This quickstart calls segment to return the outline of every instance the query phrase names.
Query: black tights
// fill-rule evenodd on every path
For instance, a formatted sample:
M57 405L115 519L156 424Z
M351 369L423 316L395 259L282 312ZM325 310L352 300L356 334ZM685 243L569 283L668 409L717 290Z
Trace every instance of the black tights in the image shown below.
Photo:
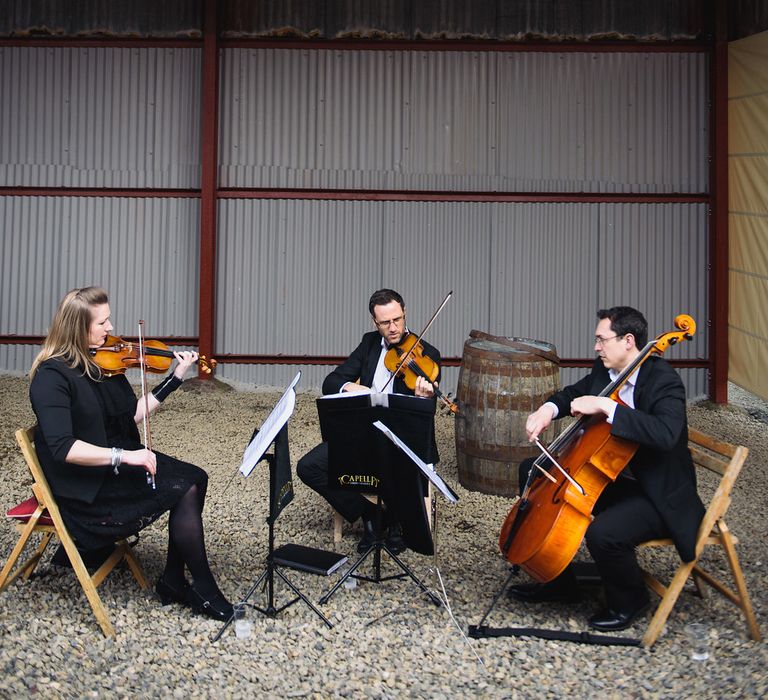
M205 548L202 515L204 494L194 483L170 511L169 522L169 539L167 559L163 578L166 583L174 588L180 588L184 579L184 566L186 565L192 577L195 588L204 595L220 592L209 566Z

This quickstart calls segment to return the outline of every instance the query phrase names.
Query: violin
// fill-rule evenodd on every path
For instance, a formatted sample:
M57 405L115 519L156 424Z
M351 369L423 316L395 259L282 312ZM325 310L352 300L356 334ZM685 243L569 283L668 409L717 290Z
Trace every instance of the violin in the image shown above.
M140 347L138 343L126 342L121 338L109 335L103 345L90 351L95 362L106 376L110 377L119 374L124 374L128 368L143 367L148 371L155 373L164 373L168 371L174 358L174 353L160 340L144 340L144 361L142 365ZM217 364L215 359L207 360L204 356L200 356L198 362L202 371L208 375Z
M392 345L386 353L384 360L385 367L394 375L400 375L408 388L414 391L418 377L424 377L433 387L436 397L442 400L452 413L458 413L458 406L445 396L434 383L440 373L440 369L437 363L425 354L423 344L415 334L408 332L397 345Z
M639 446L636 442L612 436L611 426L602 416L584 415L572 423L546 448L536 441L543 453L535 460L521 498L515 503L502 526L498 546L509 563L518 565L536 581L545 583L557 577L573 559L593 518L592 509L605 487L616 479L635 454ZM660 355L671 345L693 338L696 328L694 318L681 314L675 318L675 326L680 330L662 334L645 346L625 370L599 394L619 402L619 390L629 377L652 355ZM547 479L532 480L535 472L541 472Z

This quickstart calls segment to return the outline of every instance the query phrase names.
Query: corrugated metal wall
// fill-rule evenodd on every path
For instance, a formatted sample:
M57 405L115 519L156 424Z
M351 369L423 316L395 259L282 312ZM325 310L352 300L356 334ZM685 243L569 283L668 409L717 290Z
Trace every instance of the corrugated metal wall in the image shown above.
M149 199L70 197L0 197L0 271L0 334L33 335L45 333L60 298L71 288L93 284L104 285L110 293L110 304L117 332L136 336L136 323L140 317L147 320L146 333L154 335L196 336L199 280L199 201L195 199ZM3 365L6 369L21 370L23 366Z
M703 357L707 353L706 212L705 205L507 204L408 202L349 202L266 200L223 202L220 217L218 275L220 287L216 346L234 353L345 354L355 346L363 332L373 329L366 306L369 293L381 285L396 288L405 296L411 328L419 332L446 293L453 289L454 297L430 330L429 339L446 356L460 356L470 330L475 328L496 334L542 339L555 344L561 357L590 357L596 309L620 303L634 305L646 311L652 335L673 329L674 315L687 312L700 322L696 340L669 351L673 359ZM246 383L279 384L291 377L291 368L221 365L220 377ZM303 386L319 385L329 369L304 367ZM698 395L706 393L706 371L697 370L688 389ZM449 369L444 380L449 390L454 389L457 373Z
M707 58L697 53L640 54L425 52L229 49L222 51L220 139L221 186L530 191L702 192L707 190ZM365 303L372 289L383 285L397 287L407 299L411 324L418 331L450 288L456 294L429 336L445 355L459 355L470 328L553 341L562 356L588 356L596 307L629 302L647 311L653 333L669 329L674 314L689 311L706 330L707 221L705 205L298 201L232 199L219 201L216 350L222 353L347 354L370 324ZM16 106L4 104L0 129L4 184L197 187L199 160L199 51L195 49L4 49L0 56L0 95L13 95ZM141 316L150 321L149 334L194 335L196 331L199 207L195 199L160 199L0 197L3 264L0 333L43 334L57 299L70 287L97 281L110 288L119 329ZM295 366L221 365L220 377L245 383L282 384L294 374ZM27 367L28 351L0 346L0 362L11 371ZM706 332L692 345L672 351L671 358L706 356ZM706 371L690 370L687 377L692 395L706 391ZM302 386L318 385L328 367L307 368ZM445 385L455 386L456 370L447 371ZM40 109L51 90L51 109Z
M691 53L639 54L345 51L323 50L230 49L223 52L220 133L220 180L222 187L248 187L548 192L701 192L707 190L707 57Z
M183 188L200 186L200 88L201 52L196 49L110 48L0 47L0 186L143 188Z

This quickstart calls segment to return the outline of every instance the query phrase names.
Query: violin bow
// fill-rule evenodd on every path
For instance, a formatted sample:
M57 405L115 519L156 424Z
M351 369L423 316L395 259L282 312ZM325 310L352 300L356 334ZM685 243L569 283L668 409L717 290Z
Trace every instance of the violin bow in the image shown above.
M144 403L145 409L143 419L144 442L147 450L152 451L150 426L149 425L149 406L147 376L145 357L144 334L143 335L144 320L139 320L138 324L139 356L139 362ZM152 489L156 490L155 476L147 472L147 483L151 485Z
M454 291L450 291L439 306L427 323L424 328L418 336L416 341L402 358L382 390L382 393L387 388L399 371L405 364L408 361L414 350L451 297Z

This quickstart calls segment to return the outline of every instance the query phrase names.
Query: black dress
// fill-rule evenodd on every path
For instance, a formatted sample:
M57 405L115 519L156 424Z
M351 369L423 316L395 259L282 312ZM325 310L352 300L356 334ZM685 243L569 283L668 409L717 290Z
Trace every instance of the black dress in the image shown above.
M39 420L35 438L38 455L55 496L67 528L81 549L95 549L139 532L173 507L193 484L197 484L202 505L207 485L207 473L196 466L157 452L156 489L147 482L147 472L139 466L121 465L117 476L110 467L82 467L67 464L55 457L56 451L52 446L71 445L74 438L102 446L136 450L142 447L138 430L133 418L138 400L124 374L96 381L54 359L41 365L33 379L30 391L33 408ZM66 488L68 471L81 480L84 474L101 483L92 499L86 495L87 489L82 489L83 498ZM77 415L84 397L95 398L97 409L91 420L87 435L78 435ZM69 407L60 398L63 393L70 396ZM92 426L100 418L104 425Z

